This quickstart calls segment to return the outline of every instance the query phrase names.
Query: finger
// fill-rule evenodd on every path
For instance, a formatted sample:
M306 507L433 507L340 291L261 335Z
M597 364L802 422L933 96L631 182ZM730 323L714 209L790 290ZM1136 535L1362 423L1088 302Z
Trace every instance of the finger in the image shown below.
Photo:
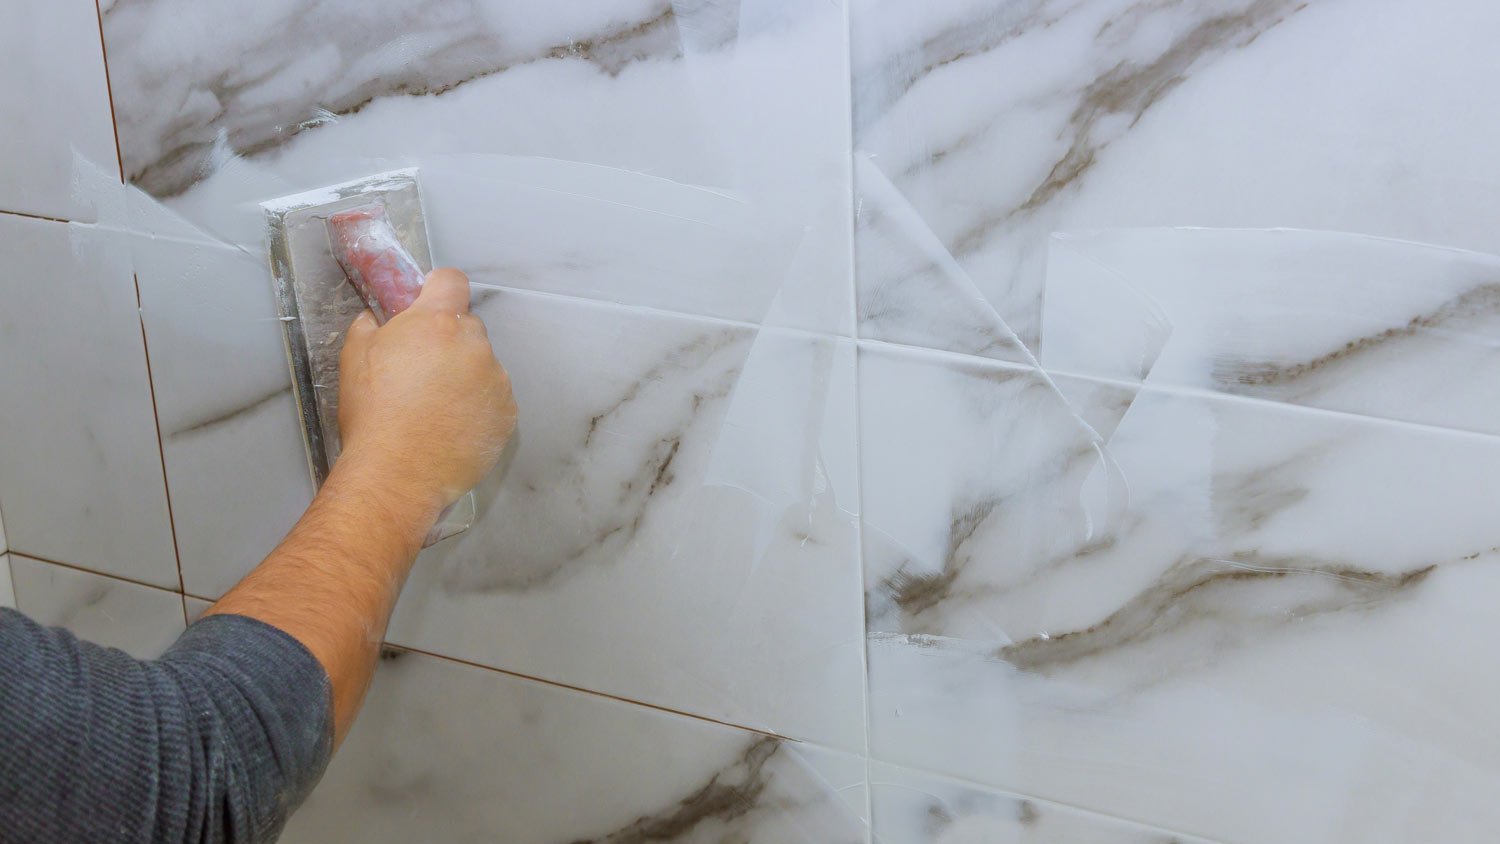
M470 299L470 285L467 276L458 270L450 268L441 268L433 271L427 275L422 290L412 308L423 308L445 313L467 313Z
M371 311L367 309L359 314L345 333L343 349L341 353L341 363L362 358L374 336L378 326Z

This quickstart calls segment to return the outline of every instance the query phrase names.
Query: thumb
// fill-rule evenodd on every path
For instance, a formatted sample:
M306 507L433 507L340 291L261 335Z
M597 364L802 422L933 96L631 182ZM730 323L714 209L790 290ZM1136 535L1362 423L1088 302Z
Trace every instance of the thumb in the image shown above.
M412 308L425 308L448 314L460 314L468 312L470 299L470 283L466 275L458 270L450 268L439 268L428 274L418 297Z

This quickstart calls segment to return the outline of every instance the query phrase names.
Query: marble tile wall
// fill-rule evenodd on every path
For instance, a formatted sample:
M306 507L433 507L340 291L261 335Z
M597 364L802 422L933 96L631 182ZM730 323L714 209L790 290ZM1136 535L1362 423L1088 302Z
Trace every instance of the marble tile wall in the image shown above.
M145 656L158 650L276 543L312 496L266 266L259 202L383 169L418 167L437 261L464 267L522 406L517 448L482 489L476 528L425 553L399 606L367 712L287 840L926 842L1322 844L1493 840L1500 675L1488 670L1500 542L1490 508L1500 487L1500 116L1487 107L1500 9L1478 0L1201 0L962 0L520 2L516 0L0 3L20 25L0 32L4 170L0 188L0 498L19 608Z
M687 842L760 841L794 844L858 844L867 840L864 758L704 721L458 663L434 655L395 648L384 651L367 707L318 789L289 825L283 842L426 840L439 829L448 841L489 841L500 835L519 844L566 842L680 841ZM189 599L189 611L199 613L207 603Z
M12 553L11 558L15 608L42 624L66 628L85 640L123 650L139 658L147 659L160 655L186 628L181 594Z
M81 158L118 173L118 158L96 8L89 2L32 3L25 0L5 0L0 5L6 24L0 31L0 107L6 130L0 134L0 159L8 163L0 187L0 211L82 222L96 222L98 212L89 195L74 190L75 159Z

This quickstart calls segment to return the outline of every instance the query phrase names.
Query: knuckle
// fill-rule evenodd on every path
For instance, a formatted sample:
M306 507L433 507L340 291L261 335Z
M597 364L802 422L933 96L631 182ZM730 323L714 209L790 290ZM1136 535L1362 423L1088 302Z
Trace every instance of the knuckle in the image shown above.
M468 284L469 280L466 274L454 267L439 267L431 271L426 278L427 282L447 285L460 284Z

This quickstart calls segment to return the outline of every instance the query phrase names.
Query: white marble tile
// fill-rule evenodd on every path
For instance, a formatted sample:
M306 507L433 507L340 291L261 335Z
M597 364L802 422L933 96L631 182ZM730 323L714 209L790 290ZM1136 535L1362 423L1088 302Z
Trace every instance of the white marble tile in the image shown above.
M1223 841L1334 842L1482 841L1499 818L1489 797L1500 778L1500 748L1487 724L1500 692L1494 673L1475 669L1500 631L1484 597L1500 589L1500 540L1489 512L1500 474L1500 439L1423 429L1262 403L1055 379L1077 414L1027 370L880 349L860 355L872 753L880 758ZM1074 422L1080 416L1113 421L1105 440Z
M66 628L82 639L106 646L119 648L139 658L153 658L163 652L186 629L180 594L10 554L16 608L41 624Z
M387 650L360 716L321 784L290 823L283 841L444 842L647 842L778 844L860 844L866 837L863 759L407 652Z
M507 461L478 490L480 515L471 531L430 549L419 561L392 624L390 641L845 749L862 746L860 600L853 414L854 356L851 344L796 332L756 329L511 291L483 291L475 301L511 374L521 411L519 431Z
M1484 35L1500 25L1500 7L1478 0L1445 4L1440 15L1424 4L1390 0L1357 3L1305 3L1298 0L1213 0L1191 4L1104 0L984 0L935 6L890 0L852 0L851 5L854 146L915 208L920 220L977 284L988 304L1029 345L1040 331L1049 236L1052 232L1148 226L1287 227L1358 233L1500 253L1499 164L1491 152L1500 134L1500 114L1473 107L1500 64ZM973 336L961 302L966 294L916 264L880 262L882 229L858 233L862 336L1009 357Z
M9 559L9 555L0 553L0 606L15 608L15 598L12 581Z
M648 841L855 844L866 840L865 762L862 757L752 733L397 649L386 649L359 719L318 788L292 821L283 840L294 842L351 838L371 842L444 841L601 842ZM197 618L210 603L188 597L188 617Z
M131 182L209 230L257 250L264 236L257 202L401 165L421 167L436 257L514 286L752 321L775 316L809 329L852 332L849 272L848 73L842 5L750 0L733 5L631 0L556 8L543 15L518 0L384 4L291 0L263 5L253 16L209 6L184 7L157 1L105 5L104 18L126 175Z
M192 597L184 597L184 602L185 616L189 623L198 619L213 603L209 601Z
M846 31L843 5L747 0L736 5L624 1L548 10L506 0L383 5L291 1L260 6L254 14L154 2L102 4L128 192L110 221L131 236L157 378L167 475L173 486L186 590L216 596L252 567L296 517L308 492L264 264L261 201L398 165L419 167L436 261L464 267L477 282L537 293L500 293L481 309L520 393L523 428L508 472L481 489L481 520L473 531L423 557L390 633L400 643L847 748L863 744L852 346L795 332L852 333ZM653 312L556 299L549 293L658 309ZM733 319L693 323L660 310ZM102 177L84 191L112 192Z
M1142 229L1054 237L1048 261L1041 362L1050 368L1172 386L1187 386L1347 412L1500 434L1500 256L1341 233L1284 230Z
M122 238L94 227L0 215L0 254L7 258L0 284L6 306L0 315L0 427L0 507L5 513L7 540L12 550L176 589L178 577L129 250Z
M291 386L281 329L263 257L215 242L204 233L188 231L184 238L129 238L141 296L141 314L150 348L165 467L173 498L173 514L185 589L191 594L220 595L252 568L284 537L311 499L312 484Z
M987 790L949 779L877 762L870 766L869 782L872 816L872 841L878 844L1093 844L1206 844L1210 842L1159 829L1151 828L1049 802Z
M43 3L3 0L0 11L6 25L0 29L0 119L6 129L0 136L0 159L7 163L0 171L0 210L86 222L94 221L95 208L87 198L74 194L74 158L79 155L104 167L118 179L119 167L97 13L94 4L83 0Z
M520 291L478 288L473 302L513 380L521 412L519 432L506 459L478 491L479 515L474 528L429 550L419 560L390 629L389 641L846 749L863 745L861 591L856 542L857 499L853 343L798 332L703 320ZM212 597L228 589L271 548L275 524L244 505L225 509L213 487L232 483L241 502L286 502L288 522L296 517L290 481L248 470L250 462L293 451L305 480L298 425L290 414L254 411L254 390L221 403L251 407L249 420L189 428L196 459L178 462L176 411L163 399L163 424L174 491L197 489L202 501L176 509L188 592ZM221 536L246 536L258 520L265 528L253 547L233 548ZM223 416L186 403L182 418ZM213 395L206 386L183 395Z
M1483 647L1496 638L1492 501L1500 468L1494 353L1500 118L1483 107L1500 8L1473 0L1431 7L1409 2L978 0L941 6L868 0L843 3L621 1L548 7L508 0L381 2L279 0L248 11L146 0L102 3L130 194L115 203L107 172L77 190L110 206L138 274L187 591L216 596L256 563L298 515L310 492L264 265L259 201L397 166L420 167L435 259L466 268L523 410L516 448L482 490L476 528L423 554L389 633L396 644L856 752L864 750L869 695L875 841L1175 843L1382 844L1491 838L1500 749L1487 725L1500 695ZM863 841L864 760L409 653L384 662L364 720L288 840Z

